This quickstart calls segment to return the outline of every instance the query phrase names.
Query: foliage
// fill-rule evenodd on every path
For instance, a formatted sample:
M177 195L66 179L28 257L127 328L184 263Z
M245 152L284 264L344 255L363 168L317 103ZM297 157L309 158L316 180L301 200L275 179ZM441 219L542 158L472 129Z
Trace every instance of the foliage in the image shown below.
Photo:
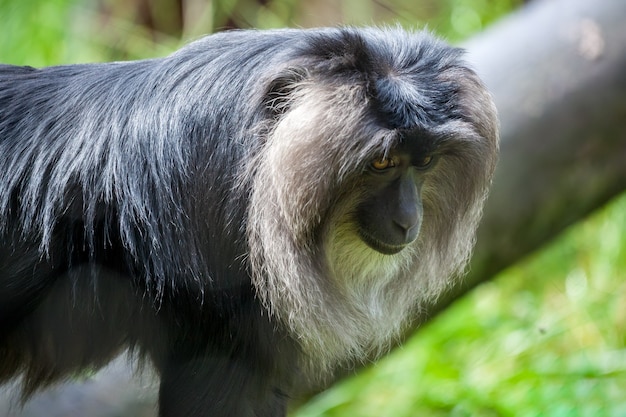
M228 0L219 2L214 14L213 27L217 29L224 26L271 28L285 26L286 21L288 25L311 26L346 24L350 25L379 24L394 24L399 23L408 28L428 26L436 32L444 35L451 40L459 40L479 31L498 18L520 4L520 0L376 0L369 1L359 0L342 0L338 1L322 0L301 1L297 0L272 0L260 2L253 0Z
M34 66L44 65L57 61L62 61L68 58L68 49L77 46L71 44L78 38L73 36L71 28L67 28L67 23L72 21L73 7L74 0L50 0L46 2L35 0L24 0L20 1L0 0L0 15L2 19L3 34L0 40L0 63L28 63Z
M85 0L0 0L0 13L2 17L3 35L0 41L0 62L38 66L66 63L134 59L164 55L189 40L211 32L228 28L244 28L253 27L263 29L289 26L300 27L347 25L400 24L408 28L428 28L454 42L479 31L515 7L521 4L522 0L335 0L223 0L217 1L193 0L101 0L97 2Z
M2 37L0 37L0 63L7 63L37 67L50 65L105 61L113 59L137 59L165 55L180 45L181 41L164 36L154 37L145 29L122 17L108 15L96 8L90 1L72 0L0 0L0 12L2 28Z

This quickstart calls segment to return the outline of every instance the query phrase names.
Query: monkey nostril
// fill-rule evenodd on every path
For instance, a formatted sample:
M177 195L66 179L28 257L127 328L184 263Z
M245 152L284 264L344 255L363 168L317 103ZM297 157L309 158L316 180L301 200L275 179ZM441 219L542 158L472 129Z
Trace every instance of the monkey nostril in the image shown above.
M416 222L416 220L405 218L399 219L401 218L395 218L397 219L393 219L394 224L404 231L408 230L415 226Z
M421 210L420 210L412 204L407 207L402 207L395 212L391 217L394 224L398 227L405 231L411 230L420 223L420 214Z
M420 228L420 223L418 217L412 218L406 217L408 218L394 219L393 222L396 227L396 229L400 234L406 244L412 241L416 238Z

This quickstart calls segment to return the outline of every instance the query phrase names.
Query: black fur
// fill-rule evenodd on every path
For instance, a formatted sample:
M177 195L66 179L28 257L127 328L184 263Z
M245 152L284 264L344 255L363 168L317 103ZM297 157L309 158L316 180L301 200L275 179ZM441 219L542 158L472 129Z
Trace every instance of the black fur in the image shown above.
M468 117L455 102L458 85L436 78L443 69L459 64L460 52L423 34L373 30L332 29L311 31L284 30L267 32L239 31L214 35L193 43L166 58L142 61L62 66L38 69L2 65L0 74L0 381L23 373L25 394L85 367L97 368L128 347L153 362L161 375L160 410L161 416L284 416L287 398L300 376L296 366L300 352L296 337L266 311L251 283L246 236L248 198L252 186L241 172L262 147L272 124L287 110L293 85L313 74L337 85L352 79L365 84L373 100L372 117L389 129L421 128ZM406 97L402 84L380 76L389 70L409 74L411 82L430 86L419 98Z

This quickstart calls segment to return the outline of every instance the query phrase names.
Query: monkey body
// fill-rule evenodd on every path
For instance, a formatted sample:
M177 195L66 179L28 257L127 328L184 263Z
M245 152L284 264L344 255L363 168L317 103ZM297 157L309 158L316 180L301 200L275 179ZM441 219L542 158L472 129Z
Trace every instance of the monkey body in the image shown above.
M461 52L423 33L408 33L398 29L323 29L315 30L237 31L205 37L164 58L141 61L42 68L0 66L0 357L0 381L22 374L25 394L85 367L99 367L126 348L152 360L161 377L160 416L284 416L288 397L301 385L321 380L338 367L377 356L387 350L420 308L452 283L468 259L497 154L497 120L491 99L474 73L462 61Z

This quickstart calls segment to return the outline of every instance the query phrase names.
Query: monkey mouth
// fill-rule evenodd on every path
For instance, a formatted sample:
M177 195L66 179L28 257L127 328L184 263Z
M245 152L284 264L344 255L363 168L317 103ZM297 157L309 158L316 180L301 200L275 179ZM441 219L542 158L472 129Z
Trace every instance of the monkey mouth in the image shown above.
M362 230L360 230L359 235L362 240L367 246L376 251L382 254L387 255L393 255L398 253L403 250L406 246L406 244L395 245L383 242L376 238L366 233Z

